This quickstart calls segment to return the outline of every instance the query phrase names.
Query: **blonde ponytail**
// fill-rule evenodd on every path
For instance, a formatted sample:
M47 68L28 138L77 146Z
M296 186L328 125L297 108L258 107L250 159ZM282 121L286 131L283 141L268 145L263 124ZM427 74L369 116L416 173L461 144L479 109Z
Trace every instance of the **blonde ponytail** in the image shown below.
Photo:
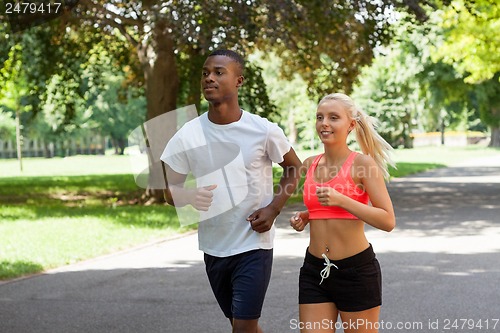
M363 153L372 157L383 172L384 178L389 179L388 165L395 167L395 164L392 159L390 154L393 149L380 135L376 130L378 123L376 119L367 115L366 113L358 108L350 97L341 93L334 93L326 96L318 103L320 104L327 100L333 100L342 102L350 118L356 120L356 126L355 128L357 141Z

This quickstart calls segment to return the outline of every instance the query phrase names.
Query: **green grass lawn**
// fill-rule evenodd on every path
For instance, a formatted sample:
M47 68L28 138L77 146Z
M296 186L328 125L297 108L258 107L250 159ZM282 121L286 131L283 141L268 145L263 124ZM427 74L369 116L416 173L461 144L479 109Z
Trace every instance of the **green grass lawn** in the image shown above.
M137 204L144 191L137 187L131 174L128 156L76 156L74 157L48 159L32 158L23 160L24 171L20 173L17 160L0 160L0 280L34 273L116 251L193 229L197 226L180 227L173 207L158 205L149 206ZM468 148L452 148L431 147L415 149L394 151L398 168L390 172L394 178L474 158L500 154L500 150L474 147ZM310 152L298 152L301 159L314 154ZM297 193L289 202L301 201L301 194ZM280 169L276 169L277 182Z
M0 280L37 272L109 253L190 230L196 226L180 227L173 207L161 205L146 206L136 203L144 191L136 186L132 175L128 174L116 175L90 175L80 176L6 177L0 178ZM89 162L86 166L86 173L94 168Z
M93 175L98 174L102 175L113 174L132 174L131 161L134 157L122 155L123 156L113 155L80 155L62 158L60 157L49 158L22 158L23 171L21 173L18 159L12 159L0 160L0 178L5 177L23 177L58 176Z

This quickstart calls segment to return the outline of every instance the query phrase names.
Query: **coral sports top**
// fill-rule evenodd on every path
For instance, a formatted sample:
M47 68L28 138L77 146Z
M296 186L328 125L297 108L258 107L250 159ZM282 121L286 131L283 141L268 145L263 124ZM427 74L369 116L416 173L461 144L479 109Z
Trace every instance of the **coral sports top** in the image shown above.
M369 198L368 193L357 186L352 179L350 170L353 162L358 153L352 152L343 164L336 176L327 182L323 183L318 183L314 181L314 172L323 154L316 157L307 172L304 185L303 198L305 204L309 212L309 219L359 219L357 217L346 210L337 206L324 206L319 203L316 193L316 187L331 187L343 194L361 203L368 204Z

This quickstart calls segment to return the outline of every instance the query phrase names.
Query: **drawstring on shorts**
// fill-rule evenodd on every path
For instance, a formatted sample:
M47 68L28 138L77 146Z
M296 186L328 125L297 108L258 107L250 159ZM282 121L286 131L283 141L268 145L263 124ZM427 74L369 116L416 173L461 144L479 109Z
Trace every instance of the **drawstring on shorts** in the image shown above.
M338 269L338 266L330 262L329 258L323 252L322 256L325 260L325 261L324 265L326 266L322 271L321 269L320 275L322 278L320 284L319 282L320 286L324 279L328 278L330 274L330 269L332 266Z

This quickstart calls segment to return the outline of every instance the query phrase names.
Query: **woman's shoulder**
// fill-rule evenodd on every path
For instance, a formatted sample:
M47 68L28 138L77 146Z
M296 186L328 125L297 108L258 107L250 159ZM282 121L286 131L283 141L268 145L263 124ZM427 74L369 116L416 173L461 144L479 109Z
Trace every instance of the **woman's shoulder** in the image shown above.
M320 155L314 155L307 158L303 161L303 165L306 169L310 169L309 168Z
M358 153L354 159L352 166L354 174L358 176L363 176L358 178L365 178L379 173L380 171L379 167L373 157L369 155L361 153ZM376 172L375 174L372 172Z
M374 158L369 155L361 153L356 153L356 155L354 158L353 162L353 166L370 166L376 164Z

